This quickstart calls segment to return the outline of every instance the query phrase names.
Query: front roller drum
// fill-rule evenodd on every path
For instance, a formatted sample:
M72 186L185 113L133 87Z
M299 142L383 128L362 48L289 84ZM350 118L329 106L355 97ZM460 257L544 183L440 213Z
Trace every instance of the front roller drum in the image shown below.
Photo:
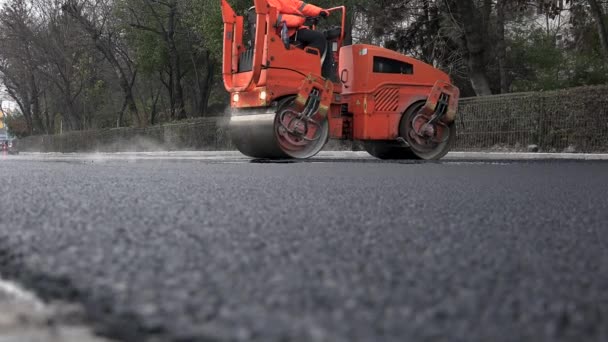
M323 147L328 140L329 132L328 122L326 118L314 120L301 118L297 111L293 110L295 97L290 97L280 102L275 113L249 113L242 115L236 115L231 117L229 128L232 142L241 153L253 158L276 159L288 159L292 158L301 159L309 158L317 154Z

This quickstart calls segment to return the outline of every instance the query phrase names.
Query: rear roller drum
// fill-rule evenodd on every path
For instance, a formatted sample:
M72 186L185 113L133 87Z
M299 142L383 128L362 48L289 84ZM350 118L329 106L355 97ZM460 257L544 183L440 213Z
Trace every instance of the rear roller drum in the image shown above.
M454 123L446 124L440 121L429 123L429 117L419 114L420 109L425 105L423 101L412 106L407 110L402 119L400 125L400 136L409 144L411 153L416 159L431 160L438 160L445 156L449 151L456 136L456 128Z

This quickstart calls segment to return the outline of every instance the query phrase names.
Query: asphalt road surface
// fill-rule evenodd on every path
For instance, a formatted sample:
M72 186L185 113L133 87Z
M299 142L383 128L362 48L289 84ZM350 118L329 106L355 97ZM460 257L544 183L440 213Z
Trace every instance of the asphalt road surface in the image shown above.
M608 161L544 160L540 161L447 159L440 162L413 163L381 162L357 154L327 155L304 162L252 162L238 154L114 155L24 155L1 159L0 274L33 292L46 301L59 300L82 305L86 323L105 338L128 341L504 341L608 341Z

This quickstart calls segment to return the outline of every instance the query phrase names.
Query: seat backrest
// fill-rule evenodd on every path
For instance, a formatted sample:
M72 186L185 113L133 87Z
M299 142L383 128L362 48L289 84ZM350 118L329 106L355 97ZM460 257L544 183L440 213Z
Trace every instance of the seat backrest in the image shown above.
M247 11L246 16L247 24L246 22L247 28L247 35L246 40L245 40L248 45L249 48L253 48L255 43L256 27L256 17L255 6L251 6Z

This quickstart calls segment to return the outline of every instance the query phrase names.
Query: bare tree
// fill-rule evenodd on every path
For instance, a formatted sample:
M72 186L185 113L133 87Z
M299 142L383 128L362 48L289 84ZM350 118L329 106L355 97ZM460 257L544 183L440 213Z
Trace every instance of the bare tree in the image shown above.
M497 0L496 9L496 47L498 64L500 81L500 93L507 93L509 88L508 83L506 60L505 28L505 9L507 4L507 0Z
M40 30L36 35L32 34L30 40L36 48L36 53L42 61L42 65L37 70L56 88L63 100L61 111L69 129L77 130L85 128L84 119L84 113L79 108L79 103L89 77L91 77L90 68L87 64L91 55L88 53L90 45L83 38L82 31L74 30L74 22L62 13L60 5L57 1L32 0L32 3L35 7L39 22L44 29Z
M35 58L36 52L32 44L28 44L35 34L31 17L31 8L24 0L16 0L4 6L0 14L0 48L3 52L0 63L0 72L8 93L17 103L25 119L26 127L29 134L42 132L48 133L52 126L52 119L47 117L43 120L41 112L39 83L42 81L36 71L39 67L39 61Z
M177 0L168 0L164 1L150 0L134 0L130 2L129 10L132 16L133 21L130 25L137 29L154 33L160 36L166 47L169 62L166 71L168 75L168 80L162 80L166 85L169 92L172 116L177 119L183 119L187 117L185 107L184 94L182 82L183 77L181 61L181 57L176 39L176 35L181 15ZM142 7L145 11L141 11Z
M120 86L124 94L124 104L118 116L118 121L122 126L124 109L127 109L133 120L138 125L143 127L146 123L145 116L138 109L133 92L133 87L137 73L137 69L120 37L121 33L113 22L111 1L97 0L68 0L63 4L62 9L76 20L87 33L90 39L94 42L95 46L103 55L112 67L119 81Z

